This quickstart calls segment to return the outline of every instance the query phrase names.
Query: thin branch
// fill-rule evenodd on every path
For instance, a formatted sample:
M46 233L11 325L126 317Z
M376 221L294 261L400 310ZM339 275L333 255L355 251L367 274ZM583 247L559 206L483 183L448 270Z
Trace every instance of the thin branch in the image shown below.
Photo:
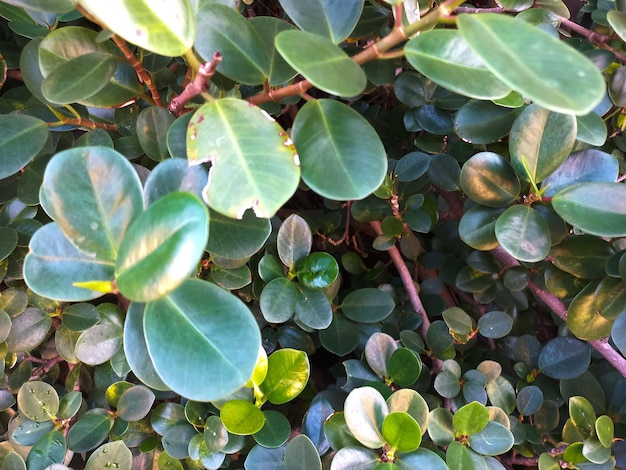
M115 35L112 38L116 45L121 50L125 57L135 70L137 75L142 82L147 86L156 106L163 106L158 90L149 73L145 69L141 63L130 49L125 41L121 38Z
M590 30L564 17L559 17L559 20L562 26L566 28L570 31L574 32L586 38L588 41L597 46L613 53L617 59L624 63L626 60L626 55L617 51L608 44L612 39L612 37Z
M474 14L477 13L502 13L506 11L504 8L500 7L486 8L464 7L459 7L454 10L453 14L470 13Z
M222 59L222 54L219 52L215 52L211 61L210 62L201 64L193 80L189 83L178 97L172 99L168 107L169 111L177 115L182 111L187 102L207 90L208 82L215 72L217 67Z
M47 123L49 127L58 127L66 125L70 125L88 129L92 130L97 129L102 129L108 131L117 131L118 128L116 124L105 123L97 122L92 120L81 118L65 118L59 121L51 123Z

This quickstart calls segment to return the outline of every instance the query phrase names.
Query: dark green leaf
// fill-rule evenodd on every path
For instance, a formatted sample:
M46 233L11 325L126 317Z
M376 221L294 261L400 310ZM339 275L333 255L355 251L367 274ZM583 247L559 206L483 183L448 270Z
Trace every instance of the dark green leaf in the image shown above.
M273 410L268 410L263 412L265 419L263 428L255 433L253 437L256 442L265 447L272 448L276 448L285 444L290 436L291 430L291 426L287 418L280 412Z
M502 214L503 209L490 208L483 206L475 206L466 212L461 219L459 226L459 235L462 240L471 247L478 250L487 250L492 249L498 246L498 241L495 234L495 224L498 218Z
M389 378L396 384L401 387L409 387L415 383L420 375L422 368L422 363L417 353L407 348L399 348L392 352L390 359L389 357L388 370ZM409 450L402 450L407 452Z
M0 179L5 178L17 172L24 167L42 150L48 139L50 134L44 122L39 119L25 115L13 115L0 115Z
M47 335L52 323L50 316L46 312L34 307L28 307L16 317L12 319L10 331L6 339L6 347L9 352L24 352L33 350L43 342Z
M269 53L270 57L269 86L276 86L280 85L294 77L297 73L282 57L275 48L275 38L277 34L285 30L291 30L295 27L286 21L276 18L268 16L258 16L250 19L250 24L256 31L262 39Z
M521 389L518 394L516 404L519 414L527 416L534 415L540 408L543 402L544 398L543 394L540 388L534 385L530 385Z
M268 219L258 218L251 212L246 212L241 220L231 218L214 211L210 211L210 236L207 245L207 250L216 255L234 259L240 259L249 257L255 254L263 247L271 232L271 225ZM189 167L192 168L202 168L200 167Z
M324 348L338 356L344 356L355 350L359 343L359 332L356 323L348 319L343 315L339 313L334 313L332 321L328 328L319 331L319 338L321 343Z
M309 438L305 434L300 434L292 439L287 445L285 452L285 463L288 469L299 470L322 470L322 464L317 450Z
M611 155L596 149L588 149L572 153L549 177L544 180L542 185L546 190L542 193L546 196L553 196L561 190L578 183L587 182L616 182L618 175L618 164L616 159Z
M578 377L588 368L590 360L590 348L588 344L571 337L559 337L550 340L542 350L538 359L538 366L544 374L556 379L566 379Z
M97 411L85 415L81 417L74 423L70 429L67 437L69 449L75 452L85 452L94 449L106 439L113 424L112 418L105 414Z
M170 127L176 118L163 107L155 106L151 106L142 110L139 115L136 123L137 137L140 145L144 152L153 160L158 162L170 157L167 145L167 134Z
M605 268L608 261L615 252L615 248L608 242L600 238L589 235L581 235L567 238L557 245L552 248L550 252L550 258L554 265L560 269L573 275L583 279L599 279L606 275Z
M283 323L289 320L294 314L298 292L297 288L293 282L283 277L277 277L269 282L262 290L259 301L259 305L262 313L265 320L271 323Z
M343 300L340 307L347 318L357 322L371 323L381 321L389 315L393 310L395 306L395 302L391 296L382 290L374 288L365 288L351 291Z
M305 325L311 328L318 329L324 329L328 327L332 320L332 308L328 299L324 291L311 289L304 286L298 286L299 291L296 300L295 314L297 319Z
M513 326L513 319L507 313L499 311L491 311L480 317L477 323L478 330L482 336L496 339L505 337L511 330Z
M200 198L202 197L202 189L206 185L207 177L207 171L201 166L189 166L185 160L178 158L172 158L163 161L154 168L149 174L144 186L144 196L147 207L160 198L172 192L181 191L186 191L194 194ZM216 234L213 229L214 221L213 214L211 214L210 231L212 241Z
M461 189L473 200L485 206L492 207L504 207L510 205L518 196L520 189L520 182L511 165L499 155L491 152L479 152L466 161L461 170L460 177Z
M64 461L66 450L65 437L61 431L56 430L44 435L30 450L26 459L27 468L34 470L43 470L52 465L56 464L60 464Z
M495 231L496 237L501 246L510 254L521 261L534 262L544 259L548 254L551 242L549 230L546 221L531 207L520 205L509 207L497 220L495 226Z
M459 109L455 117L455 131L458 136L468 143L477 144L488 144L499 140L508 134L515 119L519 113L517 109L500 106L488 101L471 101Z

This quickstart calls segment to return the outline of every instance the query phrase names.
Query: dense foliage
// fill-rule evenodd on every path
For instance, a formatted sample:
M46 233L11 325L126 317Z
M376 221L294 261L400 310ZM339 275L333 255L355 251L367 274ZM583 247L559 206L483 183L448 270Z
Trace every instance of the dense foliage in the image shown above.
M626 9L622 1L592 0L574 13L560 0L498 0L493 5L405 0L3 0L0 4L0 351L0 465L4 470L117 469L498 469L522 466L545 470L626 468L626 208L625 163L626 55Z

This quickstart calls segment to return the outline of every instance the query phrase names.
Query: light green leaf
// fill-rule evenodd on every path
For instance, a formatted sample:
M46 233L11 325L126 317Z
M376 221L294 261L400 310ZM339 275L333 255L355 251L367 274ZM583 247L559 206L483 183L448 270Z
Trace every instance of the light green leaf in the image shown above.
M300 351L293 349L285 348L276 351L269 356L268 361L268 373L261 385L261 390L270 403L277 405L289 402L300 394L308 382L310 371L308 357L304 351Z
M588 113L601 101L605 93L605 81L600 72L591 61L568 45L538 28L525 22L506 15L488 13L479 15L462 14L457 17L457 24L462 36L478 56L482 58L487 68L504 83L545 108L556 112L582 115Z
M292 21L302 30L314 33L327 38L336 44L341 42L352 32L360 17L364 2L360 0L343 0L337 3L330 0L314 0L303 2L296 0L280 0L279 2Z
M438 29L424 32L408 42L405 47L406 58L414 68L438 84L456 93L482 100L502 98L508 95L511 91L511 87L500 81L493 73L488 70L483 61L470 47L458 30L450 29Z
M143 210L143 200L141 184L137 174L128 160L113 149L102 147L82 147L59 152L48 164L45 171L40 197L43 208L57 223L71 243L84 253L87 257L109 262L115 262L122 239L130 225ZM85 280L109 280L106 278L93 278Z
M279 257L284 264L291 268L295 266L298 262L309 255L312 245L312 233L308 224L303 218L296 214L292 214L283 221L278 231L277 240L277 249Z
M485 428L490 421L489 412L485 406L477 402L471 402L459 408L453 416L453 425L457 436L469 436L479 432Z
M98 0L81 0L81 5L88 13L115 33L130 42L144 49L166 56L177 56L182 55L194 45L196 29L196 24L194 20L194 12L188 0L169 0L165 2L157 0L142 0L130 2L123 0L113 0L105 4Z
M489 455L491 456L504 454L510 450L514 443L514 437L510 430L500 423L495 421L491 421L478 433L469 436L469 442L471 449L482 455Z
M275 42L276 48L288 64L301 74L316 87L328 93L343 97L354 97L363 92L367 83L367 77L362 68L355 62L340 48L327 39L316 34L298 30L287 30L277 34Z
M501 246L510 254L521 261L532 262L536 262L543 259L547 256L550 249L551 240L548 226L544 219L531 207L520 205L509 207L497 220L495 226L496 237Z
M613 29L617 35L621 38L626 41L626 15L623 11L615 10L611 10L607 12L607 20L609 24Z
M21 386L17 395L17 403L20 413L35 422L44 422L55 418L59 408L59 397L55 389L49 383L38 381L31 381Z
M344 410L346 423L354 436L365 446L371 449L377 449L381 447L384 441L381 431L384 419L389 413L387 404L381 394L375 389L371 387L361 387L353 390L348 396L345 401Z
M209 171L209 181L203 192L204 199L212 209L232 218L242 218L246 210L253 209L257 217L270 218L294 193L298 185L300 173L299 160L289 137L276 122L260 109L242 100L227 98L204 104L194 115L188 128L187 141L188 159L192 165L209 161L212 165Z
M34 117L25 115L4 114L0 116L0 179L6 178L17 172L28 164L44 147L50 135L46 124L42 121Z
M565 221L590 234L609 237L618 237L626 235L626 210L624 203L626 196L626 185L619 183L590 182L577 184L567 187L553 196L552 203L555 210Z
M122 329L117 325L106 323L100 323L82 332L76 343L75 349L75 353L81 362L90 365L96 365L104 363L114 356L122 346Z
M143 302L157 299L172 291L197 269L197 265L203 255L205 242L208 236L209 216L207 208L196 196L186 192L175 192L160 198L139 216L126 235L120 247L115 271L117 287L130 300Z
M85 466L85 470L103 470L113 468L131 468L133 460L131 451L121 439L120 441L107 442L91 454Z
M6 340L6 347L9 352L24 352L33 350L43 342L47 335L52 323L50 316L46 312L35 307L29 307L12 319L11 325L11 329Z
M264 318L271 323L283 323L289 320L294 314L298 292L297 288L293 282L284 277L278 277L270 281L262 290L259 301L259 306Z
M411 452L418 448L422 439L422 432L418 423L408 413L397 411L388 414L384 419L381 430L383 438L390 447L401 452Z
M260 409L252 403L242 400L230 400L223 405L220 410L220 417L225 427L230 433L238 435L251 435L261 430L265 422L265 417Z
M299 155L302 167L302 178L314 191L323 196L335 200L362 199L377 189L383 181L387 170L387 160L385 150L376 132L362 116L346 105L333 100L322 99L307 102L299 111L293 126L292 136Z
M223 397L244 385L250 377L256 363L261 340L256 320L242 301L215 285L197 279L189 279L167 296L147 304L144 319L145 338L149 353L157 372L165 384L184 397L199 401L212 401Z
M49 12L58 13L66 13L70 12L76 8L78 0L5 0L5 3L31 10L47 13Z
M509 141L509 148L511 155L511 164L520 178L527 181L541 182L549 176L560 166L570 153L576 141L576 120L574 116L552 112L537 105L530 105L518 116L512 126Z
M198 26L197 36L194 45L196 50L205 61L211 61L216 52L220 52L224 58L218 66L217 71L238 82L250 85L262 84L268 77L270 72L270 60L262 39L255 29L243 16L233 9L226 6L210 2L204 2L197 12L196 19Z

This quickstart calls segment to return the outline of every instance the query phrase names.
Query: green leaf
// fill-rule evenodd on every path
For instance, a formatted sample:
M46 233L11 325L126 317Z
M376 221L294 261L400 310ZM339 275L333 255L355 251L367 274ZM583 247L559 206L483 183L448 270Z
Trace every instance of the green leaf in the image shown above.
M27 468L33 470L43 470L54 464L60 464L64 461L66 450L65 437L62 432L57 430L44 435L30 450L26 459Z
M477 433L483 430L490 420L489 416L489 412L485 406L477 402L471 402L459 408L453 416L453 425L457 436L469 436Z
M82 416L74 423L70 429L67 437L69 449L75 452L86 452L94 449L106 439L110 431L113 424L113 419L103 410L99 410L103 412L94 411Z
M348 470L356 468L360 470L374 470L380 463L380 456L371 450L356 446L341 448L333 457L332 464L334 470Z
M626 351L626 313L621 313L614 322L611 331L611 338L615 344L618 350L624 355Z
M186 160L179 158L169 158L159 163L156 167L152 169L145 182L144 189L144 197L146 206L149 206L162 197L172 192L181 191L186 191L194 194L201 198L203 188L206 183L208 172L201 166L189 166ZM215 237L215 233L210 228L211 238ZM213 224L213 214L211 214L211 227Z
M398 411L389 413L384 419L381 432L385 443L392 448L402 452L411 452L418 448L421 443L422 437L422 431L418 423L408 413Z
M209 161L212 165L209 171L209 179L202 195L211 208L229 217L241 219L247 209L253 209L257 217L270 218L291 197L298 185L300 172L297 155L289 137L276 122L259 108L249 105L246 101L230 98L225 98L205 104L194 115L189 125L187 137L188 159L192 165Z
M481 335L487 338L492 338L496 339L505 337L511 330L513 326L513 318L507 313L499 311L491 311L480 317L477 323L478 329Z
M223 397L245 384L252 374L260 345L260 334L255 319L242 301L215 285L199 280L189 279L165 297L147 304L144 319L145 340L155 369L165 384L181 395L197 401L212 401ZM244 343L247 348L240 348ZM230 332L225 336L224 331Z
M489 250L498 246L498 241L495 234L495 224L499 217L502 213L504 209L492 208L478 205L473 207L466 212L462 217L459 224L459 235L462 240L471 247L478 250Z
M521 416L530 416L535 414L540 408L543 402L544 398L543 394L540 388L532 385L522 388L519 392L516 401L516 406Z
M209 452L219 452L229 443L229 435L219 416L211 415L206 419L203 437Z
M251 435L261 430L265 422L265 417L261 410L252 403L242 400L230 400L223 405L220 410L220 417L225 427L230 433L238 435Z
M348 319L343 315L339 313L335 313L331 323L328 328L319 331L319 338L322 345L325 349L339 356L344 356L355 350L359 343L359 332L356 323Z
M117 325L105 323L100 323L82 332L77 341L75 347L75 353L77 358L82 362L89 365L96 365L101 364L111 359L122 347L122 336L123 330Z
M421 430L426 430L429 422L429 412L428 405L422 396L414 390L409 388L404 388L396 391L386 400L390 412L396 412L400 411L408 413L419 425Z
M62 13L69 13L77 7L78 0L6 0L5 3L31 10L38 12L48 13L51 12L59 14Z
M110 54L99 52L93 52L74 58L54 69L43 81L41 90L45 98L52 103L61 104L79 102L89 98L104 88L113 76L117 67L117 58Z
M590 234L608 237L620 237L626 234L626 213L623 208L622 202L626 196L626 185L619 183L611 183L594 182L590 183L582 183L569 186L555 194L552 200L553 208L565 221Z
M114 262L118 255L118 249L127 230L143 209L143 201L141 184L137 175L129 161L115 150L103 147L82 147L61 152L55 155L46 168L40 197L42 206L57 223L70 242L91 259ZM102 277L94 277L86 280L109 280Z
M395 463L402 468L423 468L431 470L446 470L449 468L441 457L433 451L423 448L419 448L414 451L406 454L399 454L396 459Z
M265 421L262 429L255 433L253 437L256 442L265 447L272 448L276 448L281 446L286 443L290 436L291 432L291 425L286 417L280 412L273 410L267 410L262 413L265 417Z
M293 22L301 29L327 38L336 44L342 42L352 31L359 20L363 7L363 0L345 0L339 3L335 3L328 0L314 0L304 3L297 0L280 0L279 3Z
M5 457L3 461L3 466L5 470L27 470L26 464L23 458L18 454L14 451L10 451Z
M122 54L112 41L98 41L96 32L86 28L74 26L70 26L56 29L48 35L41 43L38 50L39 64L42 77L46 77L56 69L71 60L89 53L103 53L122 58ZM116 71L104 88L87 99L80 101L87 106L104 107L116 106L143 94L143 87L139 82L135 71L128 61L118 59ZM72 44L71 49L65 46ZM109 12L117 12L114 8Z
M44 422L56 418L59 406L59 397L56 391L52 386L45 382L37 381L32 381L23 385L19 390L17 396L17 403L20 413L35 422Z
M309 255L312 245L312 233L310 228L305 220L297 214L292 214L283 221L278 231L277 240L277 249L279 257L284 264L291 268L295 266L298 262Z
M472 450L482 455L488 455L492 456L504 454L512 448L514 443L514 437L510 430L502 424L495 421L491 421L479 432L469 437L469 444Z
M254 28L261 38L269 54L270 59L269 82L269 86L278 86L292 79L297 73L282 57L275 48L275 36L282 31L295 29L292 24L278 18L267 16L257 16L249 20L249 24Z
M129 422L141 420L149 413L155 400L155 394L149 389L142 385L135 385L122 393L117 404L117 411L120 418Z
M602 445L596 436L592 436L585 441L582 450L583 456L593 464L601 465L604 464L608 464L607 469L610 466L614 467L612 462L610 461L611 457L611 449Z
M214 211L210 211L210 224L209 228L210 236L207 245L207 250L213 254L233 259L241 259L249 257L255 254L263 247L271 232L271 225L269 219L258 218L252 213L246 212L241 220L231 218ZM189 167L192 168L201 168L199 167Z
M331 323L333 314L331 305L323 290L309 289L308 287L299 285L295 309L296 319L310 328L321 330L327 328Z
M337 279L339 272L338 264L333 256L325 252L316 252L308 255L304 258L300 260L296 266L298 279L302 284L311 289L322 289L327 287Z
M276 36L275 43L276 48L288 64L301 74L316 87L330 94L345 97L354 97L363 92L367 83L367 78L362 68L347 55L344 51L329 40L316 34L298 30L287 30L280 33Z
M498 105L488 101L475 101L473 100L460 108L455 117L454 125L456 134L468 143L479 144L487 144L498 141L508 134L514 121L519 114L519 110Z
M43 121L31 116L10 114L12 115L0 115L0 179L7 178L20 170L28 164L44 147L49 138L50 134L46 125Z
M203 2L196 15L198 30L194 45L196 50L205 61L211 61L215 53L219 52L224 58L217 67L218 72L238 82L249 85L256 85L261 84L268 78L270 71L270 60L262 39L255 29L241 14L227 6L209 2Z
M448 326L451 332L461 336L470 334L474 326L474 323L471 317L462 309L458 307L453 307L445 310L442 314L443 320Z
M520 205L509 207L497 220L495 226L495 231L496 237L501 246L511 255L521 261L532 262L542 261L549 253L551 240L548 225L538 212L528 206Z
M533 181L537 183L545 179L557 169L568 156L576 140L576 121L573 115L555 113L536 105L530 105L517 117L511 129L509 144L509 148L511 155L511 164L520 178L526 181Z
M373 288L364 288L350 291L343 300L340 306L342 311L346 317L356 322L373 323L384 320L395 308L395 303L392 297L387 293L379 289Z
M461 170L460 177L460 183L461 187L468 197L482 205L490 207L502 207L509 206L518 197L520 190L520 184L519 179L510 164L499 155L492 152L479 152L466 161Z
M82 405L82 396L81 392L76 391L72 391L65 394L61 399L59 404L58 417L65 419L70 419L76 415Z
M408 42L405 47L406 58L414 68L436 83L456 93L478 99L495 99L507 96L512 88L500 81L493 73L488 70L483 61L470 47L461 35L459 31L450 29L437 29L423 32Z
M34 307L29 307L12 319L10 331L6 339L6 347L9 352L24 352L33 350L43 342L47 335L52 325L52 321L50 317L46 312Z
M285 452L285 464L289 470L322 470L322 465L320 455L308 436L301 434L292 439L287 445Z
M372 370L381 377L388 377L388 366L392 353L399 347L395 340L388 334L380 332L374 332L368 339L365 348L365 356L368 364Z
M188 0L177 0L165 2L154 0L142 0L130 3L123 0L115 0L105 5L97 0L81 0L81 6L100 23L104 25L118 35L130 42L144 49L166 56L177 56L182 55L193 46L196 32L196 24L194 20L194 12Z
M140 145L149 158L158 162L170 157L169 151L167 145L167 135L168 131L175 119L173 115L163 107L155 106L149 106L141 111L136 122L137 137Z
M286 403L292 400L300 394L308 382L310 371L308 357L304 351L300 351L293 349L286 348L275 351L268 358L268 373L260 388L267 399L271 403L277 405Z
M588 437L593 433L595 429L596 415L592 405L587 399L581 396L575 396L570 398L569 403L569 412L570 418L575 426Z
M607 20L610 26L612 27L616 34L618 34L622 40L626 40L626 14L622 11L615 10L611 10L607 12Z
M158 299L174 290L191 274L195 271L204 251L204 242L208 236L209 222L209 214L205 205L194 195L184 192L175 192L162 197L139 216L124 238L120 247L115 272L117 287L130 300L143 302Z
M298 292L297 288L293 282L283 277L278 277L270 281L262 290L259 301L259 306L265 320L271 323L283 323L288 321L294 313L295 309Z
M589 182L601 182L614 183L617 179L619 170L617 160L611 155L596 149L587 149L572 153L548 178L543 181L542 187L546 189L543 193L544 196L553 196L563 189L578 183Z
M611 418L607 415L603 415L598 417L594 424L596 435L600 443L607 448L611 448L613 443L614 435L614 424Z
M446 462L449 468L453 468L459 470L475 470L475 465L469 450L468 448L457 441L453 441L448 447L446 451Z
M505 15L488 13L479 15L462 14L458 16L457 24L462 36L478 56L482 58L487 68L504 83L545 108L557 112L583 115L591 111L603 98L605 91L604 80L600 72L590 60L569 46L547 33L529 24Z
M133 458L130 450L123 441L113 441L105 444L92 453L85 465L85 470L103 470L111 468L129 468L132 466Z
M383 444L384 440L380 430L383 424L385 417L389 414L387 404L380 393L375 389L371 387L361 387L353 390L348 396L345 401L344 410L346 423L349 429L357 440L365 446L371 449L379 449Z
M247 470L263 470L267 468L270 468L278 470L287 470L284 460L285 446L282 446L278 448L266 448L260 445L256 445L249 451L246 461Z
M587 370L590 362L590 348L588 344L574 338L568 337L558 337L549 341L541 351L538 360L538 366L543 373L552 378L559 379L569 379L577 377Z
M393 351L389 359L388 370L389 378L397 385L401 387L408 387L414 384L420 375L422 370L422 363L419 355L410 349L401 347Z
M609 260L615 253L615 248L608 242L600 238L589 235L580 235L567 238L551 249L550 254L550 258L553 264L561 270L583 279L598 279L603 278L606 274L606 265Z
M602 117L594 112L589 112L591 113L576 117L577 123L577 140L584 143L594 146L603 146L606 141L608 135L607 126Z
M387 168L387 161L384 148L375 131L363 117L345 104L326 99L308 101L299 111L293 126L292 136L302 164L302 177L309 187L322 196L335 200L362 199L377 189L383 181ZM332 172L327 170L332 167Z

